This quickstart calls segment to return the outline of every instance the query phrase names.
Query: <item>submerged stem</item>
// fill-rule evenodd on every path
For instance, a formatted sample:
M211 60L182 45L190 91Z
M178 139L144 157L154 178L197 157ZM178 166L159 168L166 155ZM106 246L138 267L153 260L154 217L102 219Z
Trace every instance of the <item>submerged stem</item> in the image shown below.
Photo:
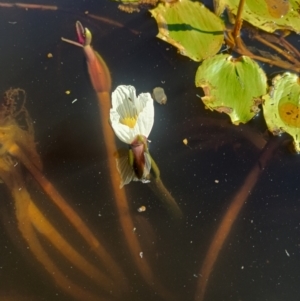
M27 189L22 175L20 166L14 164L12 158L9 156L0 156L0 177L9 189L13 199L14 200L15 212L18 223L18 228L34 257L43 265L45 269L59 287L64 291L74 297L74 300L100 301L104 300L102 297L96 296L82 288L71 280L61 271L56 262L52 260L45 250L37 235L35 223L39 223L38 230L45 234L45 230L51 230L46 235L47 237L52 236L52 226L50 223L50 227L44 227L45 222L49 224L47 220L38 210L35 206ZM71 257L72 264L79 266L82 270L82 262L73 262ZM68 243L61 237L63 244ZM97 269L89 264L93 271ZM87 269L84 273L88 273L92 270ZM30 211L35 208L34 212ZM99 275L97 271L95 275Z
M157 197L161 200L164 207L170 212L172 217L178 220L182 219L183 215L182 211L173 197L165 186L160 178L152 178L150 182L147 184L152 190Z
M226 240L237 217L251 192L255 186L260 176L264 170L274 151L277 149L281 142L278 138L272 137L262 152L258 160L246 178L242 186L233 199L218 228L208 249L207 253L200 271L201 276L197 285L195 300L203 301L210 275L217 260L219 254Z
M171 214L175 219L181 219L183 215L181 210L177 203L169 191L164 185L160 177L160 171L156 163L151 156L151 167L154 174L154 176L151 175L151 179L150 183L147 184L161 201L162 201L163 205Z
M252 37L261 43L273 49L281 55L283 56L291 62L299 66L299 61L294 57L288 53L283 49L279 47L276 46L262 37L258 35L254 35L256 36Z
M116 208L118 212L121 226L123 230L126 239L125 239L131 254L132 258L139 270L142 276L149 286L158 290L158 294L167 300L173 300L174 298L173 294L166 290L159 282L154 275L150 266L146 258L140 258L139 253L143 250L138 239L133 230L135 227L130 211L128 200L124 189L119 189L119 183L121 182L120 175L116 167L115 159L113 154L117 153L117 149L115 141L115 136L112 128L108 121L111 104L110 96L110 92L102 92L98 94L97 92L99 108L101 119L102 130L104 138L107 155L107 159L108 163L110 180L113 189L114 197L116 204Z
M15 144L11 144L10 146L6 145L7 152L11 155L17 158L26 168L33 176L50 198L57 206L78 232L90 246L95 253L99 256L105 266L107 271L112 277L118 285L122 287L125 286L123 275L120 269L111 256L105 249L99 241L89 229L82 219L80 217L64 199L55 188L47 179L35 165L27 158L19 147Z

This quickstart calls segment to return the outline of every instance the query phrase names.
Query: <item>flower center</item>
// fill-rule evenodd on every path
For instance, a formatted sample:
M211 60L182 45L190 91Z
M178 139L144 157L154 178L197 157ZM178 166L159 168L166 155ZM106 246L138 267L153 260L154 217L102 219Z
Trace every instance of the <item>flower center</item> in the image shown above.
M137 120L137 116L135 117L126 117L120 120L120 124L121 123L129 127L130 128L134 128L135 125Z

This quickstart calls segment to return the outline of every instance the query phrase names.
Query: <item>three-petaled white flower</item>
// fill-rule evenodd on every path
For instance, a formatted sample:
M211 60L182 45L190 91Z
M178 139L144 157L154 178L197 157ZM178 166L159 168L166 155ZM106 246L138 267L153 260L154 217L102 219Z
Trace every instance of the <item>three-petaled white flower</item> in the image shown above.
M111 124L115 133L120 140L131 145L138 135L141 135L147 138L151 131L154 121L154 112L153 99L149 93L143 93L136 97L136 89L132 86L128 86L122 85L117 87L115 91L112 94L112 108L110 111L110 118Z
M117 166L122 178L121 187L133 180L145 182L148 182L149 175L151 167L151 157L148 151L147 140L152 128L154 121L154 110L153 99L149 93L143 93L136 97L136 89L132 86L120 85L112 94L112 107L110 111L110 119L112 127L115 133L120 140L130 145L129 156L117 158Z

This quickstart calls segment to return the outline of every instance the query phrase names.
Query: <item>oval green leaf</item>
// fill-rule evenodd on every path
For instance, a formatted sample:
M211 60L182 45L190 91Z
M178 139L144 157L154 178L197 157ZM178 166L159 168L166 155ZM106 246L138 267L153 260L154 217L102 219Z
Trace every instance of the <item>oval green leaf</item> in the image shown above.
M273 32L279 29L286 30L290 30L300 34L300 29L299 0L246 0L243 11L242 18L253 25L265 31L269 32ZM240 0L214 0L215 10L217 15L220 15L226 7L232 14L236 15L238 7Z
M269 93L263 97L264 101L263 107L264 115L268 128L274 135L278 135L283 132L290 134L294 140L294 145L297 152L300 152L300 86L299 77L295 74L287 72L282 75L276 76L272 81L272 86Z
M204 91L205 95L202 99L207 108L228 114L234 124L244 123L248 122L251 118L259 112L258 106L262 101L261 96L266 94L267 85L266 83L267 79L265 74L258 64L250 58L245 56L235 59L228 55L221 54L205 60L197 70L195 82L197 87L201 87Z
M224 38L223 32L224 30L224 25L221 19L218 17L199 2L194 2L187 0L183 0L173 3L161 3L154 9L150 10L158 25L159 32L157 37L169 43L178 48L179 52L183 55L188 57L195 61L201 61L206 58L215 55L221 48Z

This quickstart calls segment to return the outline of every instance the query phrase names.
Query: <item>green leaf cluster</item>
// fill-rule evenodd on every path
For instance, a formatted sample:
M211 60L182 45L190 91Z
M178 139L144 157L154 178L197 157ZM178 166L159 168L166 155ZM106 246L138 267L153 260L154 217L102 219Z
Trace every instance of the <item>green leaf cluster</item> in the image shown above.
M290 30L299 33L300 31L299 5L299 1L295 0L247 0L244 7L242 16L243 20L247 21L254 26L268 32L273 32L276 30ZM240 0L214 0L215 7L215 11L217 15L221 15L226 8L232 15L236 15Z
M201 61L219 52L221 48L224 38L223 33L225 29L224 22L209 10L202 4L198 2L192 2L188 0L183 0L172 4L174 3L161 3L154 9L150 11L152 15L157 21L159 32L157 37L169 43L178 48L180 54L187 56L196 61Z
M176 47L181 54L201 63L196 73L195 84L203 89L204 93L202 100L207 108L228 114L234 124L246 123L260 111L259 105L263 103L264 116L269 129L275 136L285 131L293 137L296 151L300 153L300 94L299 79L297 75L288 72L273 79L272 87L268 90L266 74L254 60L258 60L287 69L300 71L300 53L286 42L284 50L281 44L287 31L300 32L299 2L292 0L267 0L263 1L251 0L245 1L240 20L235 18L238 13L239 0L214 0L216 14L210 11L201 3L188 0L181 0L169 3L161 3L155 8L150 11L157 23L159 32L157 37ZM256 38L288 60L284 61L277 55L260 56L247 49L239 35L239 30L244 20L250 23L250 31ZM225 8L236 26L234 29L226 27L219 15L223 13ZM217 54L225 42L232 52L242 55L236 58L229 54ZM275 35L259 33L259 29L268 32L281 31Z
M264 72L255 61L245 56L235 59L228 55L219 54L204 61L199 67L196 73L196 86L200 87L204 90L205 96L201 98L207 108L228 114L234 124L244 123L248 122L251 118L259 112L258 106L261 102L261 96L265 94L267 89L267 80Z
M272 86L269 93L263 97L264 101L263 107L264 111L264 116L269 129L274 135L279 135L284 132L288 133L293 137L295 150L300 153L300 80L298 75L287 72L282 75L279 75L274 78L272 82Z

